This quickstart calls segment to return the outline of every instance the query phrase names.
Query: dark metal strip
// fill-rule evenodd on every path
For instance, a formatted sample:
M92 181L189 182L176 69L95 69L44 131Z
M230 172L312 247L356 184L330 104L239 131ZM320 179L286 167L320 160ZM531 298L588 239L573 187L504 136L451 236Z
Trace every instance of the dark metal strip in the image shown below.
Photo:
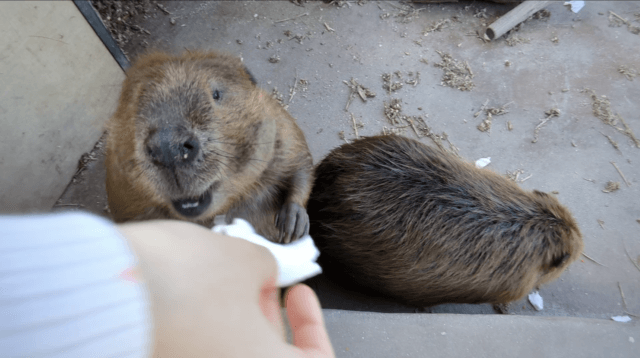
M73 0L74 3L79 10L98 36L122 69L126 71L130 67L130 63L102 21L99 15L90 2L86 0Z

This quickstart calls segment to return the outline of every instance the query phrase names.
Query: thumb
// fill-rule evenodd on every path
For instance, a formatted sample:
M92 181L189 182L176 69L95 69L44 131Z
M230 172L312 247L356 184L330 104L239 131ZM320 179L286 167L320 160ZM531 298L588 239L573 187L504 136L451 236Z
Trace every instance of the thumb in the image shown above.
M299 284L289 290L286 297L285 304L289 321L293 336L293 344L304 352L308 357L335 357L326 329L319 302L313 290L304 284Z

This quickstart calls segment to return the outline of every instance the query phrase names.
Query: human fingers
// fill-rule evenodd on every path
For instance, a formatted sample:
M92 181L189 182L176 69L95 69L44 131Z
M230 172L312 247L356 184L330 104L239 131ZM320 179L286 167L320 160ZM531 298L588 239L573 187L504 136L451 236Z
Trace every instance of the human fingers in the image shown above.
M131 244L137 256L142 278L149 290L156 332L155 352L162 357L177 352L183 357L209 356L211 352L234 352L241 346L248 352L253 348L245 343L246 334L237 334L249 326L273 330L274 325L267 322L276 318L274 308L260 311L259 304L262 295L271 296L269 281L275 282L277 268L274 258L266 249L243 240L222 235L190 223L171 221L157 221L118 226L120 230ZM267 319L258 320L263 312L272 312ZM282 329L276 326L277 336L282 339Z
M319 302L313 290L304 284L299 284L290 289L287 294L285 301L289 322L293 336L293 344L304 352L306 356L311 357L324 358L335 357L326 329Z
M280 290L276 285L276 279L274 278L266 282L260 290L259 305L262 312L265 317L275 329L281 337L285 338L286 334L284 329L284 325L281 312L279 296Z
M257 297L260 288L269 280L277 277L277 266L273 257L266 249L243 240L216 233L198 225L186 222L163 220L119 225L119 229L132 245L142 262L153 266L154 271L164 271L171 270L177 276L190 277L190 280L206 281L207 285L226 282L233 283L232 288L244 291L248 290L253 291L252 297ZM250 280L240 285L236 284L239 279Z

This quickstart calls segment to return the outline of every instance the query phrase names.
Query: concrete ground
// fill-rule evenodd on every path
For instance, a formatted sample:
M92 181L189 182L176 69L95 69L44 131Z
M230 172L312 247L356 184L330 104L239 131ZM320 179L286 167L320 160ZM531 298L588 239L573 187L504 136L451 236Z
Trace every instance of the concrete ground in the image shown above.
M430 357L480 358L509 357L534 358L571 357L637 357L640 326L636 325L622 328L619 323L594 319L580 319L565 317L530 317L506 315L473 315L439 314L424 315L406 314L388 314L361 312L351 312L347 315L338 310L325 310L324 315L331 341L337 357Z
M502 174L522 170L517 180L523 188L557 193L559 200L573 212L584 234L586 256L572 265L557 281L540 288L545 310L537 311L524 299L510 305L511 314L534 316L564 316L605 319L627 313L640 315L640 269L633 265L640 261L640 150L630 138L594 116L589 89L610 99L611 109L621 116L633 132L640 136L640 77L626 77L618 71L622 65L640 72L640 36L626 26L610 27L609 10L640 27L640 2L590 2L576 15L560 2L549 4L550 18L528 20L514 35L523 42L510 47L504 38L485 44L474 33L515 6L477 2L411 5L418 11L406 17L403 4L395 2L350 2L340 6L311 1L300 7L288 1L164 2L168 15L158 9L130 20L151 33L136 35L124 48L133 57L150 47L176 52L193 48L222 50L241 56L262 87L278 90L304 132L315 162L344 141L338 134L344 130L345 141L355 139L351 116L365 125L357 130L360 136L374 135L393 127L384 116L384 103L399 98L405 115L422 115L435 134L445 132L463 157L471 161L491 156L490 169ZM311 281L325 308L382 312L425 312L335 286L321 277ZM60 202L104 214L105 203L103 157L99 156L61 198ZM469 62L475 86L468 92L440 85L444 70L433 65L442 61L437 51L451 54L452 58ZM382 74L400 71L405 82L420 73L420 80L415 86L405 83L403 88L389 94L383 87ZM443 305L430 308L432 313L494 313L490 305ZM343 82L352 78L378 94L365 103L356 97L345 112L350 90ZM476 128L487 116L474 116L488 100L488 107L507 105L508 114L493 117L491 130L482 132ZM537 143L533 143L535 128L553 107L560 112L539 129ZM603 192L608 181L620 182L620 190L608 193ZM424 33L443 20L448 20L439 31ZM412 128L404 128L404 135L416 139ZM330 316L349 313L329 310ZM413 320L421 314L402 316ZM617 150L605 135L617 143ZM433 145L427 137L419 140ZM289 92L296 81L295 94Z
M0 3L0 129L0 213L47 211L59 198L76 172L79 157L92 148L103 132L104 117L109 115L117 102L120 86L125 77L120 68L72 2L38 2L16 1Z

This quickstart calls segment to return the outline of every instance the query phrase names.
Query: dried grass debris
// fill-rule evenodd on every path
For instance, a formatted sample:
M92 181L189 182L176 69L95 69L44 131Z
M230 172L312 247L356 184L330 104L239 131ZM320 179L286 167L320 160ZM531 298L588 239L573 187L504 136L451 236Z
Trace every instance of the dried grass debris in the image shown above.
M551 17L551 13L550 11L546 9L543 9L538 11L528 18L527 21L530 20L546 20Z
M284 98L283 94L278 91L277 87L273 87L271 95L284 109L288 109L288 105L284 103Z
M626 77L629 81L633 81L634 77L638 76L638 72L635 68L630 68L624 65L620 65L618 69L618 72Z
M350 105L354 97L356 97L356 93L360 97L362 101L366 103L368 98L372 98L376 96L376 93L367 88L360 84L353 78L351 78L350 81L343 81L351 90L347 104L344 111L348 111Z
M335 32L335 30L329 26L325 21L324 24L324 25L326 29L330 32Z
M417 117L416 120L421 122L416 125L418 129L422 135L422 137L426 137L430 139L441 151L447 152L461 158L459 152L459 148L454 145L449 139L448 134L444 131L440 134L435 133L426 123L422 117ZM444 146L443 141L446 141L448 144L448 148Z
M609 27L619 27L623 25L628 25L629 21L612 11L609 11L608 19L609 21Z
M308 16L310 14L308 13L302 13L302 14L289 18L284 19L280 20L274 21L274 25L276 23L280 23L297 19L304 16Z
M304 92L306 92L308 89L309 81L305 79L300 79L298 82L301 87L301 91Z
M491 114L487 114L487 116L476 128L482 132L485 132L490 131L492 124L492 116Z
M558 108L553 108L546 111L545 112L545 118L540 120L542 121L535 127L534 132L534 138L531 143L536 143L538 140L538 135L541 128L550 120L555 117L556 117L560 116L561 112Z
M402 76L400 72L396 71L395 73L388 73L382 74L383 86L383 90L384 88L387 92L389 94L398 90L402 88L404 84L403 83L402 81L394 81L394 74L398 79L402 80Z
M382 135L402 135L404 132L407 126L403 127L396 127L388 128L385 126L384 126L382 131Z
M506 44L511 47L513 47L519 44L526 44L530 43L531 39L521 37L513 33L509 33L511 34L508 34L505 40Z
M524 169L517 169L513 172L507 171L504 176L508 179L514 182L521 183L522 183L529 179L534 175L531 174L523 179L519 179L520 175L524 173Z
M484 43L487 43L491 41L479 31L481 30L477 30L469 32L468 32L464 35L474 37L480 40Z
M524 21L517 25L512 29L505 34L505 41L507 45L511 47L515 46L519 44L526 44L530 43L531 39L522 37L516 34L519 31L524 27L526 23L532 20L547 20L551 16L551 12L545 9L543 9L535 13L528 18ZM556 35L550 40L554 43L558 43L558 39Z
M448 27L448 26L451 22L451 20L447 19L441 19L437 21L436 21L430 26L426 27L422 32L423 36L427 36L429 33L438 31L439 32Z
M287 40L296 40L299 44L303 44L303 41L304 39L309 37L310 35L310 33L305 34L307 35L299 34L293 34L290 30L286 30L282 33L289 39Z
M293 86L291 86L289 92L290 96L288 102L290 105L293 99L293 98L297 92L296 92L298 84L299 83L297 70L296 68L295 75Z
M616 191L620 189L620 182L608 181L606 185L604 190L601 191L605 193L610 193Z
M103 22L120 48L124 48L126 44L130 43L133 38L140 34L151 34L148 30L134 24L139 17L147 16L157 9L167 11L162 7L153 7L155 1L147 0L121 1L91 0L91 3L100 16ZM127 55L126 51L122 51Z
M83 178L83 173L89 166L93 162L98 159L99 155L104 152L106 137L106 131L100 138L91 151L83 153L78 161L77 167L75 172L72 178L72 183L82 182Z
M470 91L475 85L472 80L474 75L467 61L464 62L454 59L450 54L437 51L436 52L441 56L442 62L433 64L434 66L442 69L444 73L441 81L441 85L459 89L462 91Z
M595 92L591 91L591 97L593 102L592 107L593 114L604 123L611 126L616 126L618 122L618 115L613 113L609 99L605 96L598 97Z
M621 286L620 282L618 282L618 285L620 292L623 304L624 309L626 312L627 308L627 305L624 293Z
M384 102L384 115L393 127L391 128L383 127L383 135L396 134L401 134L407 128L411 128L419 139L425 137L430 139L442 150L450 153L459 157L459 149L450 141L447 133L443 132L439 134L433 132L426 122L424 116L420 115L416 116L407 116L402 113L402 104L400 99L392 99L390 103ZM447 142L448 148L442 143Z
M338 134L338 135L340 139L345 141L346 143L350 143L349 142L346 138L345 133L344 131L340 131Z
M478 18L482 18L486 19L489 17L487 13L486 14L487 8L482 8L484 9L474 9L476 10L474 14L473 13L473 17Z
M421 73L418 71L416 71L414 75L414 72L408 72L408 76L411 77L405 81L405 83L413 86L414 88L420 81L420 77Z
M168 15L171 15L171 11L170 13L162 4L158 3L155 5L163 12Z
M402 104L400 99L392 99L390 103L384 102L384 113L386 117L392 125L396 126L402 124L401 111L402 113Z
M618 143L615 141L614 141L612 137L601 132L600 133L604 136L605 136L613 147L619 152L620 152L620 149Z
M486 100L479 111L474 114L474 117L478 117L481 113L485 113L486 117L476 128L482 132L490 131L492 125L492 121L494 114L495 116L502 115L508 113L507 106L511 104L512 102L507 103L500 107L487 107L489 100Z
M636 268L640 271L640 264L634 260L633 259L629 253L626 247L625 241L623 239L623 246L626 254L629 259Z
M609 268L607 267L609 266L607 266L603 264L602 264L589 256L585 253L583 251L582 255L586 258L595 263L601 266Z
M359 137L358 128L362 128L364 127L364 123L360 122L356 122L356 121L355 117L353 113L350 113L349 112L352 123L352 128L354 129L354 133L356 138L357 139L361 138Z
M426 10L426 8L422 8L418 9L408 5L400 3L401 6L393 5L398 11L393 16L394 18L398 18L397 22L406 24L412 22L418 15L420 11Z
M604 123L611 126L631 138L635 144L637 148L640 148L640 142L626 122L620 115L612 111L609 99L605 95L598 97L594 91L589 89L582 91L589 93L593 102L592 103L592 110L594 115ZM624 125L622 127L617 126L619 120Z
M623 25L627 25L627 30L633 34L637 35L640 34L640 27L635 25L630 21L626 19L612 11L609 11L609 17L608 15L609 25L611 27L619 27Z
M615 162L611 162L611 163L617 171L624 181L627 186L630 187L631 185Z
M272 56L267 60L271 63L276 64L274 63L278 63L280 62L280 58L279 55L274 55Z
M504 174L506 178L514 182L517 182L520 175L524 173L524 170L522 169L517 169L513 171L514 172L508 171Z
M506 107L512 103L513 102L510 102L500 107L495 108L495 107L485 109L485 112L492 115L503 115L507 113L508 113L508 111Z

